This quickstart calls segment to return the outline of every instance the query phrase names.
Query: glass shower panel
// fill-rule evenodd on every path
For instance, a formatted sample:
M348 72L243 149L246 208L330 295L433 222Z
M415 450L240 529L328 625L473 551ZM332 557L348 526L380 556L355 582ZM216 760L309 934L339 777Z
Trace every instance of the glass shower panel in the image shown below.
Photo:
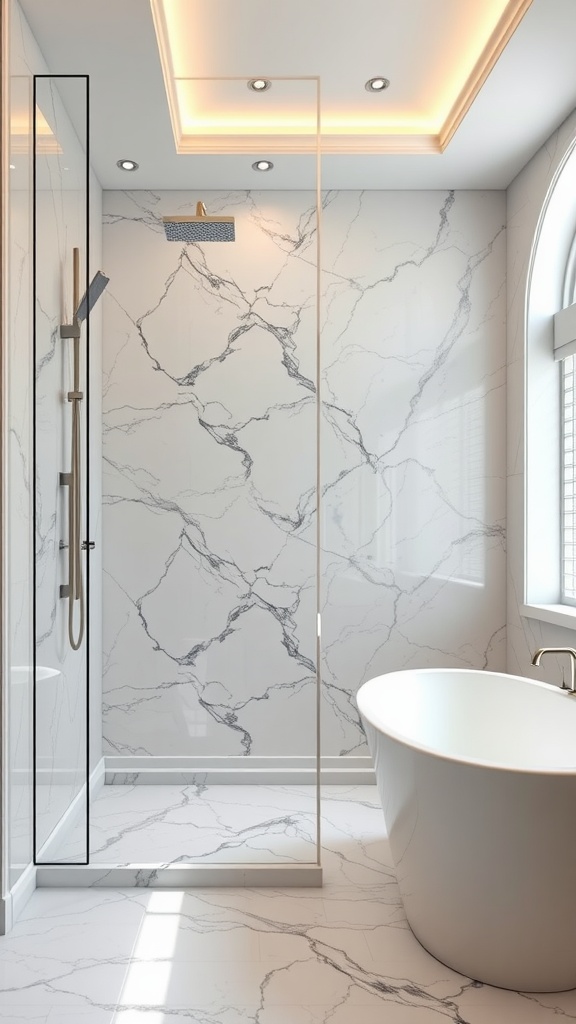
M37 863L86 863L88 859L88 702L88 574L85 551L80 548L89 535L87 519L88 446L86 409L88 398L86 363L88 338L85 323L77 340L75 311L87 284L88 192L87 77L37 76L34 81L33 115L34 233L34 465L35 583L34 803L35 855ZM69 586L76 596L70 618ZM69 571L70 562L76 567L72 578ZM81 484L76 492L73 477Z
M104 264L110 279L104 334L104 736L109 785L98 798L92 860L194 864L317 864L318 702L317 656L318 262L319 207L317 141L317 81L274 80L264 95L255 95L239 80L178 83L181 95L195 113L199 151L218 153L213 168L237 168L238 190L218 189L197 159L204 186L184 191L106 192L104 202ZM109 810L122 805L124 827L113 835L113 818L101 802L108 800ZM251 169L262 157L274 163L272 172ZM194 151L194 123L188 122L187 152ZM229 125L222 122L221 110L231 111Z
M30 481L31 466L30 462L32 423L30 403L30 371L32 348L30 297L31 293L31 206L30 202L32 141L30 126L30 80L28 76L10 75L10 177L8 183L8 226L9 248L7 264L8 286L7 300L9 329L6 339L5 387L7 426L6 463L8 500L6 504L7 534L11 540L5 563L7 586L6 606L11 657L8 690L7 770L9 774L9 866L8 887L12 888L29 863L32 838L31 812L33 787L30 773L32 681L32 602L29 576L32 559L32 509Z

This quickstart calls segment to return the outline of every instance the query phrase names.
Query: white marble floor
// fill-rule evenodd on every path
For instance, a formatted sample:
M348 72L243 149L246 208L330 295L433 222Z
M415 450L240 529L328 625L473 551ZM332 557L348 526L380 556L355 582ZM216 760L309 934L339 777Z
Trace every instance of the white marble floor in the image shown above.
M92 806L90 827L91 863L125 864L140 863L316 863L316 786L178 785L121 785L103 786ZM85 824L80 822L76 830L62 842L53 859L71 862L83 860L85 847Z
M37 890L12 934L0 940L0 1022L44 1024L349 1024L555 1024L576 1019L576 992L542 995L507 992L472 982L438 963L419 946L406 925L391 864L375 789L331 787L323 792L325 888L294 890L212 889L182 891L118 890Z

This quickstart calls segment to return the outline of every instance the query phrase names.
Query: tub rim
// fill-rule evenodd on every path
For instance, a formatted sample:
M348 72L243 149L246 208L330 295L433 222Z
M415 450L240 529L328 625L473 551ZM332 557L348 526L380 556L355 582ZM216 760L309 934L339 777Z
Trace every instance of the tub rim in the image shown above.
M528 767L508 765L473 757L456 756L416 742L407 736L392 729L383 729L381 724L375 721L361 704L363 690L378 679L422 673L433 675L483 675L513 680L556 693L562 698L576 701L576 696L572 697L570 691L543 681L509 673L469 668L450 668L433 667L429 668L415 668L396 670L371 677L362 684L356 694L356 704L361 716L369 723L376 732L415 751L425 754L438 760L502 772L527 775L576 777L576 752L574 766L533 766Z

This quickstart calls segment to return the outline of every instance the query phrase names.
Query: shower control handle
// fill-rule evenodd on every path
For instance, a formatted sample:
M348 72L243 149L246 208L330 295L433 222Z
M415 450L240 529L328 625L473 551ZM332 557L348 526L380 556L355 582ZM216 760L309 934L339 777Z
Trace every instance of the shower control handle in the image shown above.
M95 541L83 541L81 545L81 549L85 551L88 550L95 550ZM69 545L65 542L61 540L59 543L59 549L64 550L68 549Z

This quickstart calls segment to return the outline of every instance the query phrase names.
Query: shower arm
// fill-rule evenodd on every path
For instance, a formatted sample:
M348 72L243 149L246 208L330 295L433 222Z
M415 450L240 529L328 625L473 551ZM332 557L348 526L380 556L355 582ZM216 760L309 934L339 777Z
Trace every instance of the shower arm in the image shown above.
M80 405L84 396L80 389L80 345L81 327L77 312L80 302L80 253L78 248L73 248L73 323L60 326L60 338L65 339L73 339L73 389L67 393L68 402L72 404L71 450L70 473L59 473L60 486L68 486L68 583L60 586L60 598L68 598L68 633L70 645L73 650L79 650L83 639L85 622L85 611L84 588L82 575L81 510L81 438ZM75 602L79 602L79 616L78 633L75 632L74 616Z

